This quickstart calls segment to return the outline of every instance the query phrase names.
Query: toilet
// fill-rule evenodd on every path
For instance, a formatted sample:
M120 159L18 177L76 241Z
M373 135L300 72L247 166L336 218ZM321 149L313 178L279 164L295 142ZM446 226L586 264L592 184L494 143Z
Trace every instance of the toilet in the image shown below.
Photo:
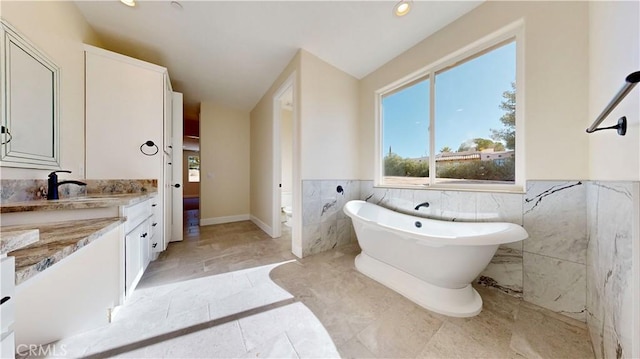
M284 223L287 227L291 227L292 225L292 193L290 192L282 192L281 197L281 210L283 214L284 212L285 218Z

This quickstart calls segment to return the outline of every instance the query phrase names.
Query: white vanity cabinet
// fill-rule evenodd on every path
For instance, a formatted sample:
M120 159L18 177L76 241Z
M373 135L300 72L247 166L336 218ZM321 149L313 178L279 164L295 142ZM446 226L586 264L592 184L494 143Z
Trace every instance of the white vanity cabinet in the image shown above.
M13 326L15 319L15 262L13 257L9 257L5 256L0 259L0 296L1 300L0 309L0 323L1 327L0 346L0 358L14 358L15 338L12 326Z
M125 240L125 260L124 264L125 268L125 297L128 297L134 290L151 260L152 254L153 223L157 223L154 208L157 207L157 196L140 203L123 208L122 215L128 219L124 224Z
M171 162L171 128L166 128L172 124L172 103L173 93L166 68L101 49L85 45L85 94L86 110L85 125L86 179L158 179L158 213L156 223L162 230L154 233L156 244L152 251L159 252L163 251L170 240L172 211L171 199L172 193L172 171L167 169Z

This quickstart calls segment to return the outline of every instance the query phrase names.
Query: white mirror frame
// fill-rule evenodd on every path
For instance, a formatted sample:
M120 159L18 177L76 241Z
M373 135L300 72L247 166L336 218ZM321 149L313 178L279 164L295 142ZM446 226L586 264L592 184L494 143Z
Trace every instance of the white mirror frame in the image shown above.
M54 62L9 24L5 20L0 19L0 100L0 123L3 127L3 132L11 130L13 124L20 119L12 119L11 74L11 45L18 47L40 64L47 70L51 72L51 87L52 91L51 106L51 115L43 119L43 126L50 126L52 132L51 155L45 155L34 150L32 154L25 149L20 150L12 149L12 141L20 140L20 133L17 139L15 134L0 133L1 144L0 157L0 167L11 167L41 169L60 169L60 137L59 133L60 111L60 69ZM49 102L48 98L40 101ZM39 130L34 127L34 131Z

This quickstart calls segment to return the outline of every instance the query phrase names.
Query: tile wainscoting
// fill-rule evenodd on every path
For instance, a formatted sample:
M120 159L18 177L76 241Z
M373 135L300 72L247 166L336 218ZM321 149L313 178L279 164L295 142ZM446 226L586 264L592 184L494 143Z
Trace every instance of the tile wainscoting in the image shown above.
M346 202L360 198L360 181L356 180L302 180L302 195L302 251L303 257L322 252L356 241L355 233L350 218L343 213L342 208ZM338 185L342 188L342 192L338 192Z
M639 227L640 217L638 203L640 196L640 182L600 182L596 181L588 183L586 194L589 244L586 251L586 294L587 322L596 358L633 357L632 346L633 320L640 320L634 312L633 291L637 289L640 278L633 278L633 244L639 245L640 238L634 238L634 224ZM636 237L639 231L635 229Z
M495 287L505 292L563 315L587 322L597 358L631 356L633 315L632 296L635 283L632 279L632 258L634 226L639 226L640 209L636 208L640 194L640 182L556 181L528 181L525 194L374 188L372 181L323 181L303 181L303 235L304 255L318 253L356 239L350 222L341 209L346 201L359 198L400 212L451 221L505 221L523 225L531 237L522 242L501 246L492 261L478 279L481 284ZM415 211L414 207L421 202L429 202L431 206ZM344 196L336 193L336 185L342 185L345 190Z

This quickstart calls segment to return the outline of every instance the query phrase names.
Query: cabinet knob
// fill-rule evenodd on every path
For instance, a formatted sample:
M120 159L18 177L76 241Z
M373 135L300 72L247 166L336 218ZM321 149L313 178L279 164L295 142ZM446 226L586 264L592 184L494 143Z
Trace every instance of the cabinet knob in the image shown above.
M146 238L148 234L146 231L145 233L141 234L142 239L143 238Z
M152 222L152 227L158 226L156 225L159 223L155 222L153 224Z
M10 296L6 296L4 297L0 300L0 305L5 303L6 302L12 298Z
M153 205L152 203L152 207L156 207L158 205L154 203Z
M174 186L175 188L179 188L182 186L179 184L175 184Z
M158 243L153 243L152 246L154 248L156 248L157 244Z

